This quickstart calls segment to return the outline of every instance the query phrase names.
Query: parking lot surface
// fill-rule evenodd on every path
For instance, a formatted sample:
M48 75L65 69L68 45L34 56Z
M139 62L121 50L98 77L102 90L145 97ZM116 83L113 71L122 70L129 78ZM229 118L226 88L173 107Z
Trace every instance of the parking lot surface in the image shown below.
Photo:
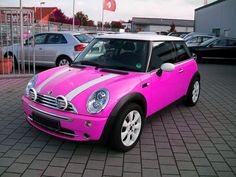
M25 87L30 78L4 79L0 80L0 176L4 177L8 176L11 177L22 176L26 177L47 176L54 176L73 177L84 176L88 177L111 176L139 177L180 176L184 177L207 176L212 176L231 177L236 176L236 65L200 64L201 79L201 95L198 104L194 107L185 107L180 101L174 104L154 115L147 121L140 141L134 149L126 153L115 152L100 144L92 142L84 143L67 141L53 137L41 132L30 126L25 120L21 104L21 97L24 92Z

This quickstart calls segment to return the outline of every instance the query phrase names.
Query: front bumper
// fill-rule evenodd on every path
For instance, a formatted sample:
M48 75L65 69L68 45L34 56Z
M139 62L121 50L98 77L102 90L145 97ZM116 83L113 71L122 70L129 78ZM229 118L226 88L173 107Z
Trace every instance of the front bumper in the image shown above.
M27 97L23 96L22 101L23 108L26 116L26 120L34 127L44 132L57 137L69 140L82 141L99 140L102 134L105 125L108 117L91 117L72 113L54 109L46 107L37 103L35 103L28 99Z

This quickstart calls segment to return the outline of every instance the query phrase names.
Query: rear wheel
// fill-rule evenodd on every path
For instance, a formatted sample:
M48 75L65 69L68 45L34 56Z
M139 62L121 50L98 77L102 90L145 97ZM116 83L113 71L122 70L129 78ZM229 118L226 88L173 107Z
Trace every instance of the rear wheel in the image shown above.
M142 110L140 106L136 104L132 103L132 104L127 105L117 118L117 120L115 124L115 126L112 131L112 135L110 141L111 147L116 150L125 152L133 148L137 143L141 134L144 122L144 115Z
M56 65L59 66L68 65L72 62L70 58L65 56L58 58Z
M185 99L185 104L188 106L194 106L197 102L199 98L200 94L200 79L199 77L195 77L191 82Z

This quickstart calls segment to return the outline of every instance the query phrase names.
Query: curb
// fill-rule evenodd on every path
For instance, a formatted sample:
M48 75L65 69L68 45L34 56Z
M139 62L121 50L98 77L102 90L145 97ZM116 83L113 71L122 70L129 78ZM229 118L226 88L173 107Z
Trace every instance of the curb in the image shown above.
M25 78L29 78L33 76L35 74L15 74L11 75L2 75L0 76L0 80L7 79L12 79Z

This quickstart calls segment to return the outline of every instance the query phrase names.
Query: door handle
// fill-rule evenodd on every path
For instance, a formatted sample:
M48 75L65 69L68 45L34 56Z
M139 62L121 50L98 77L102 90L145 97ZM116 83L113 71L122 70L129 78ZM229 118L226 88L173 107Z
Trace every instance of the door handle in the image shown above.
M183 69L178 69L180 70L177 72L181 73L185 71Z

